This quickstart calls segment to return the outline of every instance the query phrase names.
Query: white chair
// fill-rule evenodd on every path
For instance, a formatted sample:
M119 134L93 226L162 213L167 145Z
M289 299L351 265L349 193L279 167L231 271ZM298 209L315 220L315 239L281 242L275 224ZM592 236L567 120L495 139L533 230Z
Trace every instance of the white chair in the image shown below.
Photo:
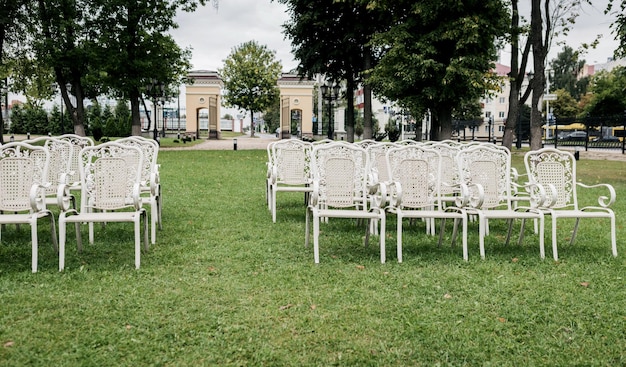
M608 207L614 203L616 197L616 193L612 185L604 184L586 185L577 181L576 172L576 161L574 155L569 152L552 148L544 148L539 150L527 152L524 158L528 181L542 185L548 193L552 192L551 201L541 208L546 215L550 215L552 219L552 245L554 261L558 260L557 239L557 218L576 218L575 225L570 240L570 244L574 243L577 233L580 218L604 218L610 220L611 247L613 256L617 256L615 221L615 215L613 210ZM609 196L598 196L598 206L579 206L577 194L577 188L592 189L605 189Z
M82 163L80 167L81 191L80 211L71 209L65 196L60 194L58 198L62 211L59 216L59 271L64 270L65 263L66 223L75 223L78 250L82 252L82 242L79 224L87 222L89 226L89 243L94 244L94 232L93 223L126 222L134 222L135 244L135 267L139 268L140 264L141 242L141 223L143 219L144 248L148 251L148 228L146 210L142 208L141 189L141 179L143 163L143 154L141 149L135 146L112 143L106 143L96 146L82 148L80 158ZM69 189L67 185L60 188L59 192Z
M46 189L52 185L44 180L48 176L49 152L41 146L32 146L28 144L15 142L0 146L0 224L29 224L31 228L32 254L32 272L38 272L38 232L37 223L40 218L49 217L52 242L56 252L57 248L56 228L53 214L46 207Z
M49 153L49 161L46 180L45 181L51 183L46 189L46 205L57 205L57 190L59 185L68 183L69 184L74 174L70 167L73 160L73 146L69 141L46 136L24 141L25 143L33 145L42 145ZM76 208L75 197L68 190L68 194L74 208Z
M369 166L365 149L353 144L345 144L340 142L314 146L311 159L312 190L309 204L307 208L305 227L305 246L309 244L311 216L313 223L314 251L314 262L319 264L319 230L320 218L343 218L366 219L372 221L380 221L380 255L381 263L385 263L385 212L383 207L386 194L384 183L376 185L380 188L379 195L373 196L380 200L367 201L369 192L366 167ZM365 245L369 240L371 226L367 225L365 233Z
M150 206L151 238L151 243L156 244L156 228L162 229L162 201L161 188L158 158L159 145L155 140L146 138L139 136L128 137L114 141L120 144L135 146L141 149L144 157L141 179L142 185L141 184L142 203Z
M442 227L440 231L439 244L441 242L444 231L445 219L454 219L455 223L452 238L453 243L456 236L457 221L462 220L462 234L463 258L468 261L467 236L467 214L463 208L450 205L444 206L441 200L442 172L442 157L438 151L429 147L414 144L389 149L386 155L389 178L395 187L394 193L391 197L388 211L397 214L397 250L398 262L402 262L403 234L403 218L442 219ZM461 206L464 205L460 193L457 197ZM431 225L435 225L431 221L427 221Z
M267 160L266 164L267 168L266 175L266 200L268 208L271 212L271 193L270 189L271 185L272 172L274 163L272 152L272 147L275 142L271 142L266 146L267 154Z
M461 150L457 155L457 162L459 171L459 182L463 187L463 191L469 193L469 204L465 208L468 214L474 214L478 216L480 254L483 259L485 255L484 246L484 239L486 235L487 222L492 219L507 219L509 224L506 241L508 245L512 229L512 219L537 219L539 228L539 239L540 255L543 260L545 256L544 245L544 213L536 207L546 201L545 192L540 185L530 184L525 186L525 190L533 194L531 198L531 206L514 206L511 193L511 172L510 155L508 151L485 144L476 144ZM524 228L524 220L522 226L518 243L523 242Z
M90 146L94 146L94 142L90 138L81 136L74 134L65 134L55 137L57 139L69 142L72 146L72 151L71 156L72 158L70 162L68 181L69 181L71 190L80 190L80 159L80 151L85 147Z
M276 217L277 207L276 200L278 192L305 192L305 202L307 201L306 196L312 191L309 168L311 152L314 145L310 143L296 139L286 139L275 142L272 146L272 170L269 181L270 207L273 222L276 222Z

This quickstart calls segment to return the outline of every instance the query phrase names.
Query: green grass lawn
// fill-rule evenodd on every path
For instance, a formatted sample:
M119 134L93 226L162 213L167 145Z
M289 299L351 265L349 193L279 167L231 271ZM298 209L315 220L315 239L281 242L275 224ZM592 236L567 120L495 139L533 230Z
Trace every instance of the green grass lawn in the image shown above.
M404 232L404 262L398 265L395 254L395 217L388 215L387 264L380 264L376 239L367 247L362 246L363 230L350 220L333 219L321 227L320 243L321 263L314 265L312 247L304 248L304 207L302 193L279 193L277 223L273 224L265 200L266 151L162 151L160 155L164 201L164 229L157 234L157 244L142 256L141 270L134 270L132 225L110 223L104 228L96 226L96 243L78 254L70 227L65 271L61 273L43 220L40 233L39 273L30 273L30 237L28 227L3 229L0 253L0 366L330 366L397 366L468 365L519 366L626 365L626 249L624 245L626 162L579 161L579 178L586 183L606 182L614 185L619 199L613 207L617 214L618 258L611 257L608 220L582 220L575 246L566 241L574 223L560 220L560 260L557 264L550 258L550 237L546 234L546 260L540 260L537 238L529 229L523 245L504 246L505 225L494 221L486 243L486 260L479 259L476 223L470 223L470 262L463 262L461 245L437 247L437 237L427 237L422 222ZM521 155L515 153L514 165L522 169Z

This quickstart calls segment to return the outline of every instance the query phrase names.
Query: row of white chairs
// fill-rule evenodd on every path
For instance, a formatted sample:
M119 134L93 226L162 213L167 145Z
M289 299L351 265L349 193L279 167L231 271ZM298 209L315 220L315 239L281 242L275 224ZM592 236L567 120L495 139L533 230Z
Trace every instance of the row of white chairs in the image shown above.
M463 258L468 260L467 229L467 218L478 218L480 256L485 257L484 240L489 233L489 219L507 219L509 224L506 242L510 239L514 219L522 219L519 242L523 242L526 219L533 219L535 231L539 236L540 257L544 258L544 219L547 214L552 218L552 242L553 258L558 261L557 238L557 219L566 217L577 218L570 243L574 242L580 218L608 218L611 222L611 244L613 256L617 256L614 213L609 207L615 200L615 191L610 184L588 186L577 183L574 156L568 152L549 148L528 152L524 159L527 173L520 175L511 166L511 156L508 150L490 143L423 142L384 143L369 141L354 144L328 141L318 144L291 139L275 142L268 147L267 199L272 218L276 221L276 194L281 191L303 191L310 199L307 209L305 244L309 242L309 216L313 216L314 255L315 263L319 262L319 218L352 216L371 221L366 237L380 224L381 262L385 262L385 212L397 214L397 260L402 262L402 227L404 218L421 218L425 220L429 234L435 234L435 219L441 219L440 244L446 219L454 219L453 244L456 237L458 222L462 223ZM603 187L609 196L600 196L597 206L579 207L576 191L577 187L594 188ZM524 185L516 181L527 180Z
M32 271L37 272L38 241L37 236L37 219L44 217L50 218L52 240L55 250L59 252L59 270L63 270L65 262L66 223L75 223L78 250L82 250L80 223L89 223L89 242L94 243L94 222L135 222L135 264L138 269L140 262L140 238L139 223L147 214L142 206L147 205L151 206L152 243L156 243L156 227L161 225L161 193L157 160L158 144L149 139L131 137L95 146L90 139L71 134L57 137L44 137L22 142L15 142L0 146L0 224L30 224L32 241ZM57 240L54 217L48 208L54 205L59 206L59 236ZM74 192L80 190L80 203L77 208Z

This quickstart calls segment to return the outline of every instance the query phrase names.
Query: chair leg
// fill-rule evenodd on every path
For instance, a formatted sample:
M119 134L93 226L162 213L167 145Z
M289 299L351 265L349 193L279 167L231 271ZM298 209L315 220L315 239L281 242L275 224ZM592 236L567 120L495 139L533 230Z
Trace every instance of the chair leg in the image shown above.
M148 231L148 223L147 216L145 215L143 215L143 228L144 250L147 251L149 250Z
M403 228L403 219L401 215L397 215L397 255L398 263L402 263L403 259L403 242L402 234Z
M380 218L380 230L379 234L381 258L381 264L384 264L386 261L386 221L385 217L384 212Z
M50 231L52 235L52 242L55 253L59 254L58 253L58 240L56 232L56 227L54 217L51 212L49 215L50 217Z
M317 265L319 262L319 223L320 219L314 212L313 217L313 225L314 247L314 261Z
M138 216L134 219L134 226L135 248L135 265L136 269L139 269L140 265L141 243L141 226L140 226L142 214Z
M38 219L34 218L31 223L31 227L32 249L32 262L31 266L33 274L34 273L36 273L38 269L38 247L37 224L37 220Z
M63 212L59 218L59 254L58 252L59 260L59 271L64 271L65 255L66 232L66 224Z
M545 216L544 218L543 214L539 220L539 232L540 252L540 257L542 260L545 259L545 246L544 242L545 220Z
M577 233L578 228L579 224L580 218L576 218L575 226L574 227L570 241L570 245L572 245L574 244Z
M552 218L552 243L553 257L554 261L558 261L557 239L557 223L556 219L553 215Z
M479 249L481 258L484 259L485 257L484 241L485 235L486 219L480 214L476 214L478 215L479 229Z
M468 221L467 216L465 216L461 219L462 223L462 239L463 253L463 257L465 261L468 261L468 257L467 238L467 233Z
M611 232L611 237L612 255L617 258L616 236L615 229L615 217L613 213L610 218Z
M310 211L308 207L306 208L305 219L305 247L308 247L310 238Z

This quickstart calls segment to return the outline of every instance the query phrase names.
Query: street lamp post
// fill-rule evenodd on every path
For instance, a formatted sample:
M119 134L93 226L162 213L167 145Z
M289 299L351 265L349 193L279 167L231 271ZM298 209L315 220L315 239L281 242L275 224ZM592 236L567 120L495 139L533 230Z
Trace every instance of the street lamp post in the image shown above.
M5 125L5 124L8 119L8 82L6 78L5 78L2 86L0 89L0 101L4 95L4 110L0 112L1 118L2 116L2 120L1 122L2 124L0 132L0 144L5 142L3 138Z
M329 122L328 127L327 138L333 140L334 138L334 133L333 110L333 102L338 99L339 96L340 86L336 84L332 85L332 86L327 83L320 87L322 94L322 98L328 102L329 110Z
M153 102L154 114L153 139L158 142L159 140L158 134L157 119L157 107L160 102L164 103L165 99L165 87L163 83L155 79L151 79L149 84L146 86L148 96L152 98Z

